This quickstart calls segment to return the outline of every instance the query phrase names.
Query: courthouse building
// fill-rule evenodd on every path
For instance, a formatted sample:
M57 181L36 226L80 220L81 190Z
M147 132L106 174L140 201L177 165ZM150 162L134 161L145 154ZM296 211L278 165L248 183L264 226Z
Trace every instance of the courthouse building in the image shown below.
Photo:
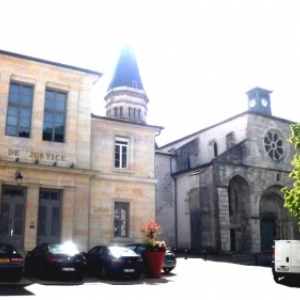
M72 241L84 252L96 244L124 244L141 240L140 225L155 218L155 187L156 183L154 163L155 153L155 136L162 130L161 126L151 126L146 124L148 98L143 88L134 56L129 48L124 48L105 98L99 100L99 105L106 105L106 116L93 115L91 111L93 85L101 78L102 74L94 71L0 50L0 101L2 116L0 123L0 241L13 243L20 251L30 250L38 243Z

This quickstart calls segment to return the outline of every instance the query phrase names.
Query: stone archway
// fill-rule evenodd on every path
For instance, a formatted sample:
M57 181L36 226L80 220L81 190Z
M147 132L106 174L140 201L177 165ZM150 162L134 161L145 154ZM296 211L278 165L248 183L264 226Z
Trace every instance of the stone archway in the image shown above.
M259 208L260 225L260 229L261 251L268 251L271 249L272 245L274 239L292 239L299 238L299 232L297 222L295 218L291 215L287 209L283 207L284 200L283 195L281 191L282 186L272 186L265 191L262 196L260 201Z
M249 190L248 185L245 179L238 175L232 178L229 182L228 187L229 215L230 237L230 251L241 251L245 252L250 251L251 245L251 235L249 223L249 214L250 210L249 203Z

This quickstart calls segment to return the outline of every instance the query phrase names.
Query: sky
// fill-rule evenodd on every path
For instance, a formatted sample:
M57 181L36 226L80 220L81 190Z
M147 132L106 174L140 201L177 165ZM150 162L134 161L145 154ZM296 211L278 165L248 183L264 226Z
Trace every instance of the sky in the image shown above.
M122 47L126 43L131 45L137 60L145 91L149 99L147 124L165 127L156 141L161 146L231 117L247 110L248 104L246 92L257 86L271 91L272 115L296 122L300 122L300 39L300 0L140 0L1 0L0 19L0 49L61 63L87 68L104 74L94 87L94 98L92 113L105 116L105 102L104 98Z

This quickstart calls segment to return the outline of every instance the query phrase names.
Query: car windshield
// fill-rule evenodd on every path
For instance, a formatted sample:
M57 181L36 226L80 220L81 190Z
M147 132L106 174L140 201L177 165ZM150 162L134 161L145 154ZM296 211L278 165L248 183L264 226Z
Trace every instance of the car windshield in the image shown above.
M49 247L49 251L52 253L62 253L72 255L79 253L79 252L76 246L72 243L65 243L63 244L51 244Z
M134 256L136 255L135 252L130 249L123 247L125 248L121 247L109 247L109 250L113 256L117 257L124 256Z
M0 254L8 254L17 253L14 247L10 245L4 244L0 244Z

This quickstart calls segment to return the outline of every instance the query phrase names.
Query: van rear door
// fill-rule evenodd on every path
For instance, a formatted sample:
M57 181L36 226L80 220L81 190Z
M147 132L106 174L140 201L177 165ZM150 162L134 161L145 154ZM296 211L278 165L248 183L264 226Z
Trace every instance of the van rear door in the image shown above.
M275 272L286 273L286 272L290 273L291 272L292 260L292 241L290 240L276 240L275 243L275 249L274 266Z
M300 275L300 241L299 240L295 240L291 241L291 243L292 247L291 248L292 254L291 252L292 259L290 267L292 273L299 273Z

